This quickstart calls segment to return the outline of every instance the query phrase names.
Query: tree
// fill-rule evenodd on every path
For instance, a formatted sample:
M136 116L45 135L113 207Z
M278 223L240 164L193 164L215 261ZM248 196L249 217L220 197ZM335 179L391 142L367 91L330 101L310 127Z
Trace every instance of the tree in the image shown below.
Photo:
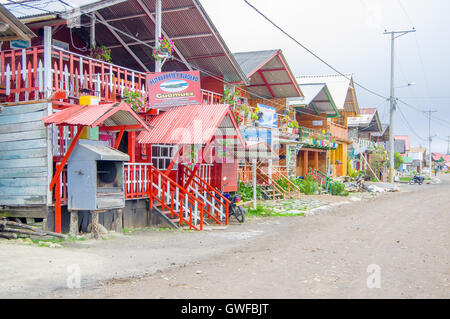
M404 162L403 158L401 156L398 152L395 152L394 157L394 165L396 170L398 170L400 167Z

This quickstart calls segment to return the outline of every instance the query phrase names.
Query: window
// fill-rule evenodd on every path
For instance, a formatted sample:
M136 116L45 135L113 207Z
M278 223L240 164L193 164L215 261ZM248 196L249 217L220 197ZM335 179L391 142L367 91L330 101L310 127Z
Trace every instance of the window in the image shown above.
M154 166L155 167L160 170L166 170L169 166L176 151L177 147L176 145L160 144L153 144L151 147L151 156L152 162ZM172 169L172 170L176 170L177 168L177 164L175 164Z

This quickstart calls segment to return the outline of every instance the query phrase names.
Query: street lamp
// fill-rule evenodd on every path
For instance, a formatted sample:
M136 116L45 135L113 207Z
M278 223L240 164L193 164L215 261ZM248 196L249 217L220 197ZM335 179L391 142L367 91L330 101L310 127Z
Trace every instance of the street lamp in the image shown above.
M397 87L394 88L403 88L413 86L417 84L415 82L411 82L406 85Z

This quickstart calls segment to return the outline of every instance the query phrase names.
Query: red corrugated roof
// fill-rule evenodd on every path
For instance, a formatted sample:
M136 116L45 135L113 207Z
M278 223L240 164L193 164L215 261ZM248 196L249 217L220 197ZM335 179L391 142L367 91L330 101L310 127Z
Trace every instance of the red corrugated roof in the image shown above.
M440 161L441 157L442 158L444 162L450 162L450 155L443 154L439 153L432 153L432 159L435 161Z
M150 119L151 120L147 123L153 127L152 131L141 132L138 137L139 143L150 144L158 144L162 143L169 144L209 144L216 133L217 129L225 122L235 130L235 134L245 147L245 143L240 132L239 127L232 114L230 106L226 104L212 104L210 105L191 105L172 108Z
M74 105L41 119L45 125L53 124L58 125L77 125L94 127L97 126L112 126L135 125L141 125L143 129L149 130L148 126L141 118L138 114L134 112L130 106L126 103L122 102L123 103L106 104L86 106L84 105Z

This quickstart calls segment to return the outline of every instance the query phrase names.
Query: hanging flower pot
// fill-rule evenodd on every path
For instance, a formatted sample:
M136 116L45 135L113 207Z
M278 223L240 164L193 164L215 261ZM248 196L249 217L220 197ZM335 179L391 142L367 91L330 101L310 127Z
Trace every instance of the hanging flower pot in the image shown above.
M164 37L160 37L158 41L158 44L154 50L153 48L153 58L157 61L163 60L165 59L167 60L172 58L173 51L174 45L173 41Z

